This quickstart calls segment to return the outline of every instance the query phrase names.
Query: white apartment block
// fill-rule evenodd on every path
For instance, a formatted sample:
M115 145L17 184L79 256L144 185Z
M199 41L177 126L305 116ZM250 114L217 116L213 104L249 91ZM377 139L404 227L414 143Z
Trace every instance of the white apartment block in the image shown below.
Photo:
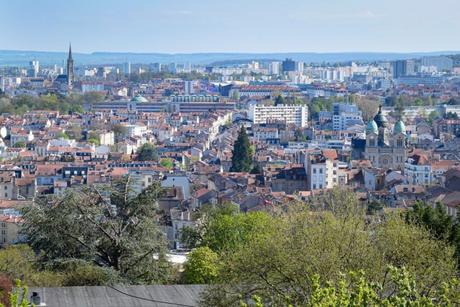
M347 113L343 112L339 115L333 115L333 130L335 131L339 131L346 130L350 127L354 125L363 125L363 123L362 116L358 113Z
M334 186L346 184L346 178L341 175L338 164L338 161L334 161L325 157L321 154L306 154L304 166L306 171L307 177L307 184L310 191L333 188Z
M432 169L430 164L423 164L419 165L414 163L413 159L409 158L407 162L405 163L404 168L404 174L408 184L427 186L431 184L432 180Z
M270 105L251 105L248 112L249 117L253 122L255 124L264 124L274 122L284 122L287 124L294 124L299 127L304 127L308 125L308 109L306 106L288 105L268 106Z

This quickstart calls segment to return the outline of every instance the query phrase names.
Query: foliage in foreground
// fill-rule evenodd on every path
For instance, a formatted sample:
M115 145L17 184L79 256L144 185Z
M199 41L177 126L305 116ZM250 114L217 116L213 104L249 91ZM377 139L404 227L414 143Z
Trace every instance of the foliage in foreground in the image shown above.
M71 286L83 280L92 285L120 278L129 283L154 283L169 280L170 268L165 256L166 244L164 237L157 224L157 199L163 193L159 183L155 183L137 195L131 188L130 178L126 177L122 180L113 182L111 188L107 190L92 187L79 190L70 190L63 196L43 199L24 210L24 232L29 240L29 244L34 250L43 251L41 262L43 266L62 272L73 272L73 278L66 279ZM74 267L80 268L77 272Z
M28 290L27 286L23 285L21 281L20 280L16 280L16 282L14 290L10 293L9 294L9 298L8 305L6 306L15 307L27 307L31 306L29 301L28 298ZM5 305L1 304L0 303L0 307L5 307Z
M365 212L351 192L338 189L313 199L309 204L288 204L283 211L269 213L261 212L246 214L220 208L215 213L207 213L202 220L202 224L191 237L196 239L197 246L207 246L218 255L218 275L212 280L213 285L203 294L203 306L231 306L238 305L241 298L247 298L256 295L263 298L264 303L274 305L285 305L287 296L292 305L308 305L314 292L315 276L320 276L320 285L325 285L326 281L337 287L344 276L340 272L363 272L369 283L383 285L379 295L382 300L388 299L392 290L389 278L388 267L402 268L417 281L417 290L421 297L439 293L445 283L449 283L457 275L453 248L445 241L434 238L428 230L413 223L407 223L397 214L384 215L382 221L376 222L366 219Z
M336 284L329 282L321 284L321 279L319 275L314 275L312 279L312 292L305 306L319 307L350 306L452 306L460 303L460 285L457 279L450 282L443 283L437 291L430 294L423 294L418 290L416 279L408 273L404 267L400 269L393 267L388 267L389 280L387 282L390 286L377 283L373 283L366 279L364 272L351 272L347 275L343 275ZM248 301L259 307L264 306L265 298L255 295ZM383 298L381 292L384 287L391 288L391 293ZM293 306L289 295L285 296L285 305ZM245 307L249 306L245 299L240 301L240 306Z
M448 215L445 209L442 205L438 204L434 207L422 202L418 202L413 206L412 210L408 210L405 214L406 222L416 224L426 228L436 239L447 241L455 247L456 255L459 266L460 264L460 224L458 218L457 220Z
M194 250L189 254L188 259L184 266L184 282L188 284L208 284L214 281L217 276L218 272L218 257L217 253L213 252L209 247L201 247Z

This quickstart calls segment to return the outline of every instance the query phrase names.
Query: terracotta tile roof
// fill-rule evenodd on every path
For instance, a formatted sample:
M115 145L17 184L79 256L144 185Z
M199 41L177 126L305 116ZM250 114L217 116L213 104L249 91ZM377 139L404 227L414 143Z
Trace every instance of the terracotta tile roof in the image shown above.
M9 215L0 215L0 222L13 223L20 223L24 220L21 217Z

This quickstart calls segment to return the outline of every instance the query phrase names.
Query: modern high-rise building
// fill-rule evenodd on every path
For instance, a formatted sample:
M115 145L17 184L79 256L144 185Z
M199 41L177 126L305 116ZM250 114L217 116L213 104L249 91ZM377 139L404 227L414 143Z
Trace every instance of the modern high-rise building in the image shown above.
M282 70L284 73L289 72L297 71L296 70L296 62L294 60L290 59L285 59L282 63Z
M34 60L30 62L30 68L28 74L29 76L33 77L37 77L39 73L39 62L38 60Z
M69 49L67 61L67 82L68 90L70 90L73 88L74 78L74 64L72 56L71 45L69 45Z
M296 70L297 72L301 72L302 73L304 69L304 62L300 61L299 61L297 62L296 63Z
M195 90L194 92L194 82L192 81L186 81L188 80L184 81L184 93L185 95L189 95L194 94Z
M123 73L126 75L130 75L131 73L131 63L129 62L127 62L123 64Z
M437 71L451 71L453 68L453 61L451 58L444 56L432 56L428 57L423 57L421 61L421 65L427 67L436 67Z
M393 63L393 78L397 78L406 76L410 76L415 74L415 62L412 60L398 60L394 62Z
M280 69L281 63L279 62L271 62L269 65L269 74L274 75L279 75L280 73Z

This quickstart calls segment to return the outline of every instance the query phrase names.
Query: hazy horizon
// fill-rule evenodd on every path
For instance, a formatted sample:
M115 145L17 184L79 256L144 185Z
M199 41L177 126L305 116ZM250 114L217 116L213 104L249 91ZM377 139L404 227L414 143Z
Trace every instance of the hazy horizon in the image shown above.
M362 50L340 51L279 51L281 52L271 51L268 52L264 51L212 51L205 51L195 52L191 51L177 52L137 51L128 50L124 51L104 50L96 50L83 52L79 51L75 51L72 44L72 54L90 55L100 53L129 54L154 54L177 55L207 54L236 54L248 55L255 54L253 55L288 54L430 54L434 53L436 54L440 53L444 54L453 53L460 53L460 50L418 50L405 52L403 51L374 51ZM49 53L68 53L68 45L61 50L44 50L22 49L0 49L3 52L26 52Z
M368 52L377 53L404 53L460 50L460 40L456 39L460 25L460 20L457 15L460 10L460 2L453 0L417 0L373 2L362 0L343 1L333 0L322 2L307 0L292 0L285 2L261 0L243 1L202 0L198 1L188 0L160 1L134 0L127 3L121 0L75 1L44 0L40 1L5 1L0 26L5 30L0 45L1 50L64 52L71 41L74 52L85 53L97 52L166 53L178 54L189 53L343 53Z

